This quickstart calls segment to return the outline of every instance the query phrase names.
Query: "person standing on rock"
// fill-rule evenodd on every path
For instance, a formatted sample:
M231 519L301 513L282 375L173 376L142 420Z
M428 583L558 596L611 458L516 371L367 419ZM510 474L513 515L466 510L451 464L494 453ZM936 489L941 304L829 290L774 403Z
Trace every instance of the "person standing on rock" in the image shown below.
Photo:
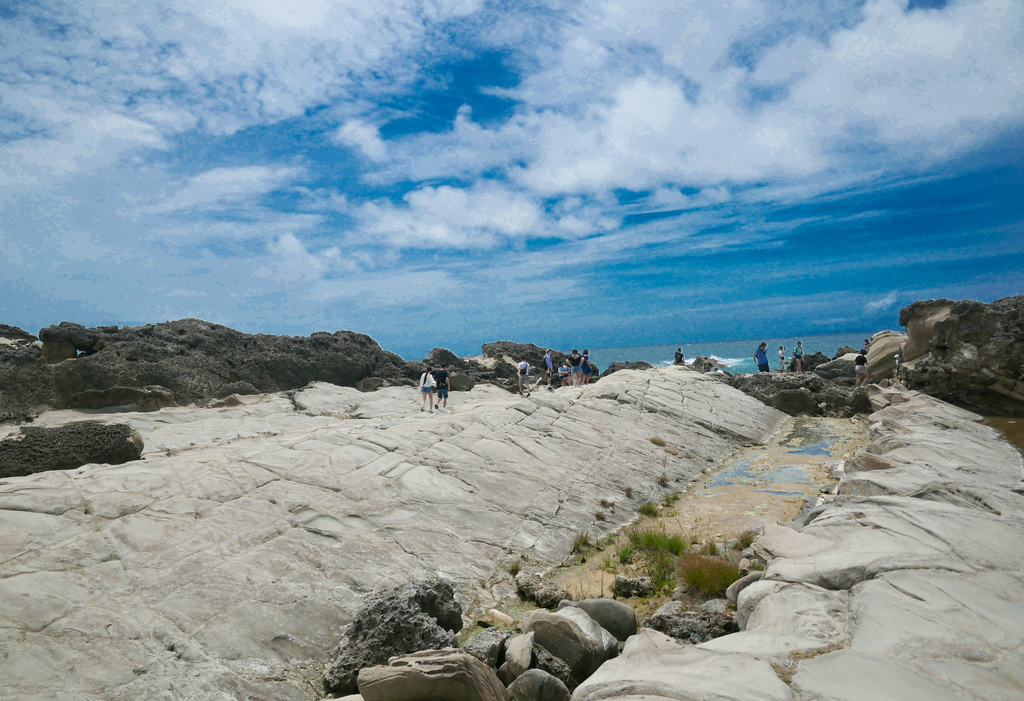
M753 357L758 368L759 372L770 372L770 368L766 351L767 347L767 342L761 342Z
M433 376L431 367L427 366L425 372L421 375L420 384L421 394L423 398L421 405L421 411L426 411L428 400L431 413L434 407L433 392L435 381Z
M785 346L780 346L779 351L779 364L780 362L779 371L783 372L785 368L785 364L786 348Z
M793 354L793 360L795 364L797 372L802 372L802 363L804 354L804 350L802 346L802 341L798 341Z
M569 356L568 360L571 367L571 383L574 387L581 384L582 376L582 369L580 366L582 361L582 357L577 349L574 348Z
M552 380L554 373L554 369L551 349L547 349L544 359L546 367L547 389L550 391L554 391L552 384Z
M529 396L530 374L531 367L527 360L524 357L518 365L519 394L524 394L524 386L526 390L526 396Z
M592 367L589 361L589 349L584 349L581 359L582 380L581 384L585 385L590 383L592 372Z
M447 369L447 364L442 364L441 369L434 372L434 379L436 383L437 401L437 408L442 408L442 400L444 403L443 405L446 409L450 388L450 375Z
M866 386L869 380L869 375L867 367L867 349L863 349L855 360L855 367L857 379L856 383L856 387Z

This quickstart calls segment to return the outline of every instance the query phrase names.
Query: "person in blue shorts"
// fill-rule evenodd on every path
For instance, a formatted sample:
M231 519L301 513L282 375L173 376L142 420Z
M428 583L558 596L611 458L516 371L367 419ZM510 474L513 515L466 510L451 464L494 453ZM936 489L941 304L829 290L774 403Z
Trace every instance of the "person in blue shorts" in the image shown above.
M437 408L442 408L442 403L446 409L450 386L450 375L447 369L447 364L442 364L440 369L434 372L434 377L436 385L437 403Z
M581 365L582 361L582 357L577 349L574 348L569 356L568 361L571 367L571 382L572 386L577 386L582 383L583 371Z
M547 349L544 359L546 368L547 388L550 391L554 391L552 384L552 379L555 371L554 368L551 349Z
M589 349L584 349L582 356L580 368L581 367L583 375L581 383L585 385L590 383L592 372L592 367L589 361Z
M755 352L753 357L758 368L759 372L770 372L770 368L766 350L768 345L763 341Z

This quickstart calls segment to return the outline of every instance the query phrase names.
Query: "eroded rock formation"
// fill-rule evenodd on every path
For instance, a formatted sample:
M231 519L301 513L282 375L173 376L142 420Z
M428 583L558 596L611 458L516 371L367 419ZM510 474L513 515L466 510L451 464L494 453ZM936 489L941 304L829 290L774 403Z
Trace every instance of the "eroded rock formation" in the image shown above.
M973 301L930 300L916 302L900 311L900 323L907 328L907 339L903 352L903 377L908 386L959 405L989 414L1024 416L1024 295L1000 299L989 304Z

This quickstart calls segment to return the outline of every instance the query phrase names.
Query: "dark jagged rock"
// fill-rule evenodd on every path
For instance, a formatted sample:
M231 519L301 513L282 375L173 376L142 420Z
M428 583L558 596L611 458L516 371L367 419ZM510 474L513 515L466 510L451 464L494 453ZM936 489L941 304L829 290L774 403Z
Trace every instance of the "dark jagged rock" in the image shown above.
M37 337L30 334L19 327L5 324L0 324L0 340L5 340L12 343L22 343L27 344L38 340Z
M55 428L28 426L23 426L19 433L0 442L0 478L33 474L41 471L74 469L86 464L118 464L139 459L143 449L142 437L129 426L121 424L105 424L97 422L76 422Z
M903 351L902 378L909 387L978 412L995 415L1024 416L1024 295L996 300L990 304L973 301L932 300L916 302L900 311L900 324L906 327L908 336Z
M865 388L856 389L847 385L829 381L814 372L790 373L766 373L744 374L733 376L728 382L734 387L770 406L791 415L821 415L837 417L851 417L859 413L871 411Z
M656 630L685 643L698 644L738 631L738 627L732 615L705 611L691 611L685 610L682 603L673 601L666 604L644 622L643 626Z
M139 327L99 327L90 329L66 322L40 331L44 349L50 344L50 361L65 355L63 360L52 365L36 347L26 347L0 352L0 420L21 420L49 409L71 408L88 392L110 392L124 388L162 387L173 394L174 401L182 405L230 395L281 391L303 387L315 380L351 387L366 377L379 377L392 384L410 384L406 362L396 354L385 351L369 336L347 331L313 333L309 338L246 333L193 318Z
M607 376L620 370L646 370L655 367L649 363L642 361L625 362L619 361L611 362L601 376Z
M90 409L96 409L112 407L121 407L126 410L143 411L154 411L164 407L177 406L173 393L163 387L153 386L139 388L135 387L116 387L98 390L86 390L77 394L72 397L72 404L73 408Z
M371 595L357 614L329 659L324 675L324 683L327 691L343 695L357 693L357 676L360 669L387 664L389 657L427 650L436 650L455 646L455 635L462 627L462 608L456 601L451 583L445 580L437 579L426 582L411 582L396 588Z
M534 601L540 606L546 608L553 608L562 600L571 598L567 592L553 582L536 573L520 572L515 575L515 582L518 592L526 599Z
M819 351L813 354L805 355L803 359L801 372L809 372L820 366L833 360L823 353ZM796 365L795 361L791 361L788 367L788 371L796 372ZM835 357L839 357L843 354L839 354Z
M854 353L859 353L861 349L855 348L848 346L844 345L839 348L836 353L831 359L835 360L847 354Z

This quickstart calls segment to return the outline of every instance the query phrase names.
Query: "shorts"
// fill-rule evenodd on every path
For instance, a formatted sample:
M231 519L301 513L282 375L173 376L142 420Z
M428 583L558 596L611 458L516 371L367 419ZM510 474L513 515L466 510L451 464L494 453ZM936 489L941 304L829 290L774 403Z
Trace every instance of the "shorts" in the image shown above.
M553 375L553 371L550 367L545 370L545 374L547 377L551 377Z
M572 374L576 374L584 372L581 366L573 366L571 372Z
M432 387L428 386L421 386L421 392L424 393L432 393L433 389Z
M443 398L447 399L449 395L449 391L447 387L438 386L440 387L435 388L439 399Z
M759 372L770 372L770 366L766 363L764 364L759 364L757 365L759 370Z
M856 365L855 368L857 374L867 374L867 367L863 365Z
M581 366L583 374L592 374L592 369L590 365L583 365Z
M527 383L530 381L530 375L528 374L520 374L518 379L522 382Z

